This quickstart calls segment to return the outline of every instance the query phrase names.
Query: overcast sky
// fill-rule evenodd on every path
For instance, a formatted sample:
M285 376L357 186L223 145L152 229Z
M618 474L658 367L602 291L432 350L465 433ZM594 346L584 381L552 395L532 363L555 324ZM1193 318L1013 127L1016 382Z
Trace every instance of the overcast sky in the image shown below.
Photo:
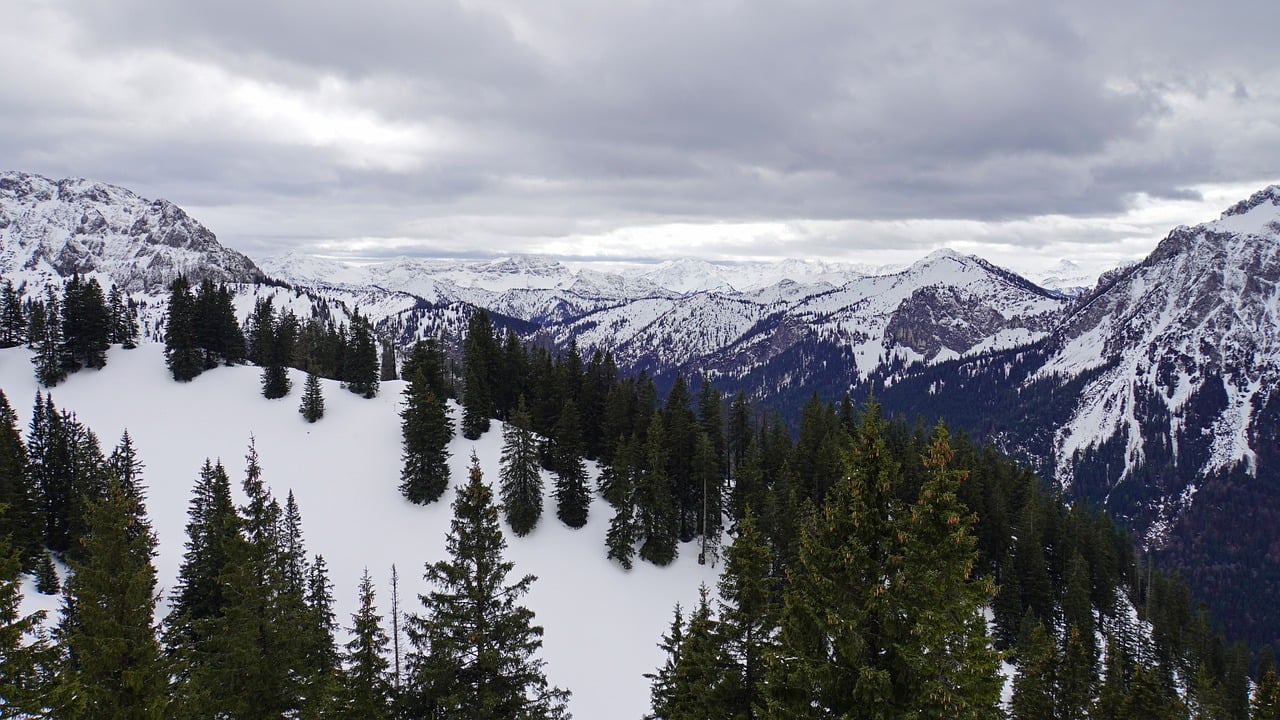
M1224 208L1280 177L1280 49L1274 0L1119 0L932 2L665 0L2 0L0 15L0 168L99 179L177 202L210 227L224 243L257 257L287 249L341 256L490 256L516 252L546 253L569 259L659 259L688 256L727 261L798 257L880 263L909 261L944 245L1026 271L1065 258L1103 267L1142 257L1173 225L1211 220Z

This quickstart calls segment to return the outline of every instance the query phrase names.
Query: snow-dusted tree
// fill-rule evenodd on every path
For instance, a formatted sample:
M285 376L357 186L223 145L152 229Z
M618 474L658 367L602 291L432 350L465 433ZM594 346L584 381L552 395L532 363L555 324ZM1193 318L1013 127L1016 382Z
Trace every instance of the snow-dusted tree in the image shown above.
M501 501L503 513L513 532L518 536L525 536L535 527L542 513L543 497L543 485L538 454L538 445L530 427L531 421L522 397L517 408L505 426L503 432L504 441L500 465Z

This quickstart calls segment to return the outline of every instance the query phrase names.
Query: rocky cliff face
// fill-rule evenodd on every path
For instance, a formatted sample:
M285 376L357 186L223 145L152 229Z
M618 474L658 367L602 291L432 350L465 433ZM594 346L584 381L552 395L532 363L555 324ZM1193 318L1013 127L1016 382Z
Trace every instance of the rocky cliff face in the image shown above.
M214 234L175 205L165 200L146 200L123 188L82 179L55 180L20 172L0 172L0 276L39 282L72 274L97 275L131 293L161 293L177 275L184 273L197 281L206 277L225 282L244 282L263 278L263 274L248 257L219 245Z

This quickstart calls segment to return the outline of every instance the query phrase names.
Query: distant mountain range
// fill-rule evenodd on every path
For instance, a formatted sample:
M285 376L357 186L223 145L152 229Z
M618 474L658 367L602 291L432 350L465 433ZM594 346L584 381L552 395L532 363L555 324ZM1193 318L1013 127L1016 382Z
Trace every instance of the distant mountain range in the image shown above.
M1280 186L1267 188L1229 209L1215 222L1174 229L1144 261L1092 279L1067 262L1032 281L973 256L942 250L904 268L878 268L812 261L730 265L683 260L614 272L570 267L551 258L526 256L487 261L401 259L359 266L293 254L262 259L261 266L218 244L213 234L169 202L144 200L123 189L82 180L54 181L23 173L0 173L0 275L35 286L75 272L94 274L159 301L168 282L180 272L240 283L248 296L267 276L295 288L295 303L359 310L402 349L420 337L444 335L456 343L473 308L487 308L499 328L556 348L609 349L623 371L646 371L664 383L679 373L708 376L719 386L792 414L814 391L828 398L876 396L889 410L933 421L939 417L1032 463L1069 495L1102 505L1127 520L1140 539L1184 568L1197 591L1241 598L1229 628L1238 635L1279 634L1280 612L1252 613L1248 598L1259 586L1280 591L1280 529L1280 478ZM150 303L153 329L163 303Z

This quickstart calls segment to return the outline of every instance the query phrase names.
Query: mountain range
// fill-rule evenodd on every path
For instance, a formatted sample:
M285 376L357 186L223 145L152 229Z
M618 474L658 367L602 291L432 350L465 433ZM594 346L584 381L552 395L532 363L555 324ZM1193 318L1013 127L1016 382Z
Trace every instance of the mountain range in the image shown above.
M1200 596L1226 597L1224 621L1235 636L1277 640L1280 612L1254 609L1259 588L1279 591L1280 445L1280 186L1265 188L1203 225L1174 228L1146 259L1093 280L1068 263L1032 280L975 257L942 249L907 267L881 268L815 261L730 265L684 260L607 272L530 255L482 261L400 259L359 265L288 253L255 262L220 245L212 233L171 203L145 200L121 188L83 180L53 180L10 171L0 174L0 275L34 289L72 273L95 275L142 298L144 324L154 338L160 333L165 285L180 272L239 284L245 314L267 279L291 287L299 311L317 303L370 316L379 332L402 350L418 338L443 335L456 346L471 311L485 307L499 329L550 347L609 350L623 372L646 371L663 385L679 374L707 377L724 391L742 393L791 417L814 392L829 399L875 397L889 410L931 422L939 418L1032 464L1068 497L1098 504L1126 520L1140 541L1183 570Z

